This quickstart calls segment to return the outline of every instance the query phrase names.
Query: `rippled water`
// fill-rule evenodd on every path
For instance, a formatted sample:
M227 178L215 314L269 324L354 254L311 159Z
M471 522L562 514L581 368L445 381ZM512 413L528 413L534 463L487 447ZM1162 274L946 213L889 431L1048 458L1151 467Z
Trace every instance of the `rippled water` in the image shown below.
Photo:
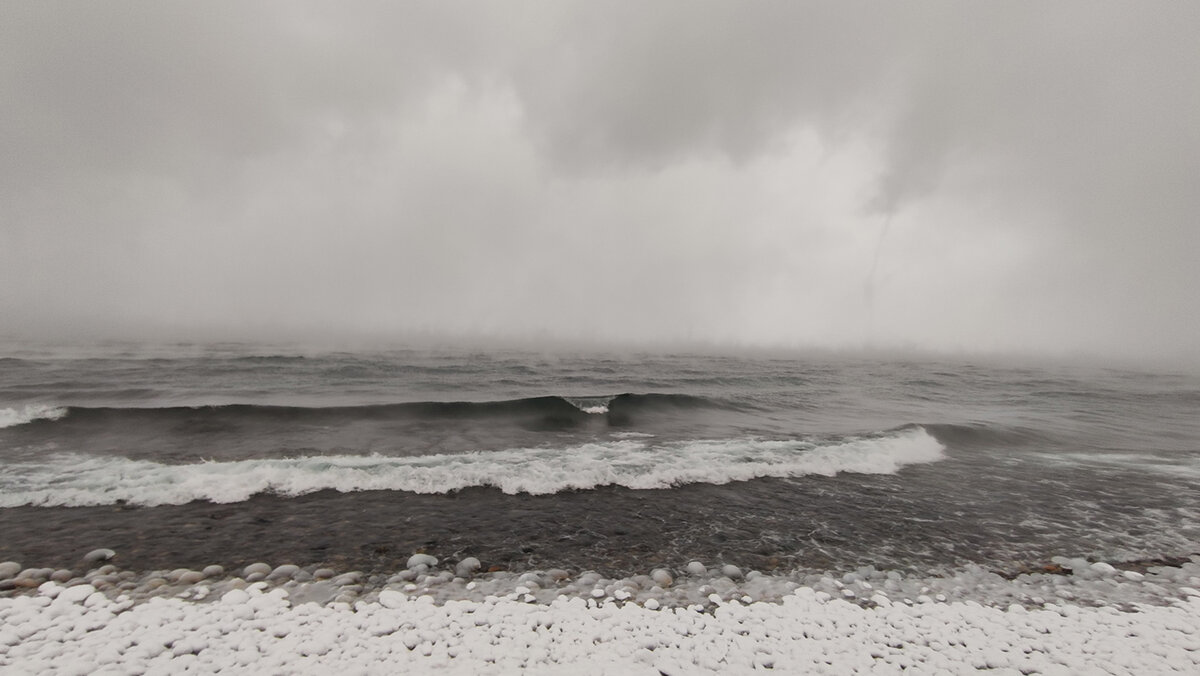
M687 559L724 560L763 569L830 568L863 565L931 570L972 562L1008 568L1061 555L1116 559L1174 556L1200 549L1200 379L1091 367L1018 366L963 360L888 360L838 356L587 354L415 350L324 352L237 345L154 347L111 346L83 351L8 349L0 364L0 558L71 560L93 545L124 549L126 565L166 566L265 559L387 568L417 549L474 555L507 567L560 565L627 572Z

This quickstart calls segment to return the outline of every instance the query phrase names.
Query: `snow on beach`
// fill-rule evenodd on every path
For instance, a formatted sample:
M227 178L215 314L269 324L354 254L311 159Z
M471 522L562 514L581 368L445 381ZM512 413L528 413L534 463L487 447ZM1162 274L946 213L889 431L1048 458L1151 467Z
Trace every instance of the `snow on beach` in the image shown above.
M740 673L766 668L792 673L895 673L907 668L929 673L990 669L998 673L1197 673L1200 660L1200 556L1182 565L1123 571L1107 564L1060 558L1053 570L1004 578L975 567L944 578L913 578L866 568L841 575L771 576L693 562L680 571L656 570L647 575L612 581L590 572L543 571L475 574L480 563L468 558L440 569L434 556L413 555L406 570L389 577L256 564L231 577L218 567L137 574L105 563L112 551L98 550L86 558L98 566L85 575L0 564L0 669L5 673L331 673L394 673L426 668L455 673L565 672L576 673Z

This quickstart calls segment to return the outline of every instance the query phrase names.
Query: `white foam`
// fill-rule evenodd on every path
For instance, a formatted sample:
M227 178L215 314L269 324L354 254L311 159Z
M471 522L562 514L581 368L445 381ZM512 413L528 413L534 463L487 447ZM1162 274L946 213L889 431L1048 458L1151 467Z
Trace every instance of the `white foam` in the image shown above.
M0 428L10 427L27 423L39 419L57 420L67 414L67 408L34 404L24 406L19 409L15 408L0 408Z
M908 464L935 462L943 457L944 447L921 427L914 427L879 437L852 438L833 443L798 440L705 440L658 444L642 439L626 439L562 447L543 447L460 454L407 457L365 456L323 456L174 465L126 458L56 454L33 461L7 464L0 473L0 508L22 505L73 506L112 504L119 501L148 506L206 500L222 503L240 502L257 493L269 492L292 496L330 488L344 492L368 490L400 490L418 493L443 493L474 486L494 486L507 493L543 494L613 485L637 489L667 488L688 483L723 483L765 477L830 476L840 472L889 474Z
M1064 453L1038 453L1037 457L1047 462L1062 464L1126 469L1130 468L1143 471L1195 479L1200 477L1200 459L1190 454L1177 454L1166 456L1151 452L1143 453L1092 453L1066 452Z
M611 400L611 397L604 397L600 398L566 398L567 401L584 412L593 415L601 415L609 413L608 404Z

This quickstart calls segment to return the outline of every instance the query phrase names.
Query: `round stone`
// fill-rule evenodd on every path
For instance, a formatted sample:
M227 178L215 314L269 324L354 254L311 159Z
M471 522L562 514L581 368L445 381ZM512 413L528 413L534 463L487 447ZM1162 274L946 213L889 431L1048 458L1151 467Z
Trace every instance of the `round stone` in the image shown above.
M707 574L707 569L704 564L698 561L692 561L687 564L686 569L687 573L692 576L703 576Z
M178 577L178 582L182 584L193 585L205 579L204 573L199 571L187 570Z
M21 572L22 568L20 563L12 561L6 561L1 563L0 564L0 580L9 579L14 577Z
M721 572L724 576L734 580L742 578L742 571L737 566L730 564L722 566Z
M437 558L427 554L419 553L411 556L407 561L406 568L413 569L421 565L424 565L428 567L436 566L438 562Z
M60 591L57 598L67 603L81 603L90 596L97 591L95 587L89 584L84 584L66 588Z
M318 580L323 580L332 578L336 576L336 571L329 568L319 568L313 572L313 577Z
M223 567L219 565L208 565L202 571L206 578L215 578L223 576L225 571Z
M83 557L83 561L88 564L91 565L114 558L116 554L113 550L105 548L99 548L89 552Z
M245 567L242 574L247 578L256 574L260 574L264 577L271 573L272 569L268 564L261 562L256 562Z
M456 574L462 577L468 577L480 569L481 565L480 561L474 557L467 557L460 561L455 567Z
M361 579L362 576L360 572L356 571L351 571L338 576L332 580L332 584L340 586L350 585L358 583Z
M667 570L660 568L652 571L650 576L654 583L664 588L670 586L673 582L673 578Z
M65 583L73 579L74 575L71 570L64 569L60 569L55 571L50 575L50 579L55 582Z
M293 564L284 564L277 567L269 574L268 579L291 578L297 574L300 570L298 566Z

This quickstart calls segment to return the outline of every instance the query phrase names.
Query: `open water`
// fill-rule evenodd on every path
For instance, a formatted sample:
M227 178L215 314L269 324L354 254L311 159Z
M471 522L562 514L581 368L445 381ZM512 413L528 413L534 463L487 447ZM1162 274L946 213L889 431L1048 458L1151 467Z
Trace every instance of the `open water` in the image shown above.
M770 571L837 570L866 565L934 574L972 562L1011 572L1059 555L1118 561L1172 558L1200 551L1200 377L1089 366L1014 365L967 359L887 359L837 355L587 354L447 349L332 351L226 344L143 347L112 345L81 350L11 347L0 353L0 557L48 567L71 566L92 547L113 548L123 568L237 566L256 561L396 571L415 550L452 560L472 555L499 569L563 568L629 575L696 559Z

